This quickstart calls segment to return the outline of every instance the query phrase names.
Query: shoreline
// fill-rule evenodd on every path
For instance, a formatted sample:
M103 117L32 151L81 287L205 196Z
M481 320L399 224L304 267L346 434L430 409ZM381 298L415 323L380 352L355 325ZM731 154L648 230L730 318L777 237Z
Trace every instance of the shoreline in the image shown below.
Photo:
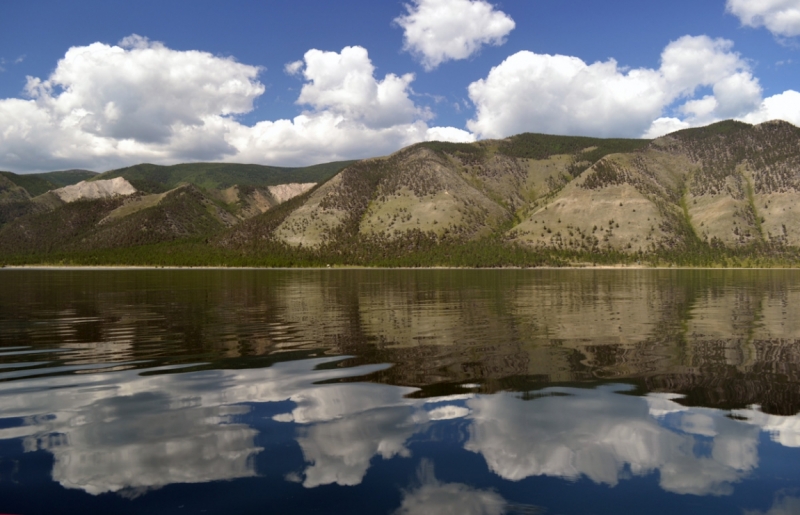
M534 267L381 267L355 266L307 267L236 267L214 266L155 266L133 265L7 265L0 267L0 271L5 270L52 270L75 271L115 271L138 270L226 270L235 271L239 270L256 271L320 271L365 270L392 270L405 271L424 270L428 271L437 270L491 270L495 271L512 270L516 271L559 270L655 270L661 271L668 270L799 270L800 268L792 267L690 267L664 266L658 267L639 265L624 265L596 265L556 267L552 266Z

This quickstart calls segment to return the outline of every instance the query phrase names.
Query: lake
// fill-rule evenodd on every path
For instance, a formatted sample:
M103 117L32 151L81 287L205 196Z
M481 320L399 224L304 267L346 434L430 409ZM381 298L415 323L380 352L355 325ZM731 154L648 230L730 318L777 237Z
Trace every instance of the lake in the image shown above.
M800 271L608 270L4 270L0 271L0 513L31 514L225 513L528 514L709 513L800 514Z

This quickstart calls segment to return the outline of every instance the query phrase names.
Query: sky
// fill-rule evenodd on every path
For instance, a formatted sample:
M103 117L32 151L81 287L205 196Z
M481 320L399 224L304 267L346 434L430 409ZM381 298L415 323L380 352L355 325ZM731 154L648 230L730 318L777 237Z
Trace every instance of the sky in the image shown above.
M524 132L605 137L653 138L677 130L733 118L754 124L778 118L800 125L800 0L674 0L667 2L572 0L381 0L209 1L28 0L0 2L0 169L21 173L76 168L103 171L144 162L167 164L196 161L216 161L295 166L384 155L424 140L469 141L506 137Z

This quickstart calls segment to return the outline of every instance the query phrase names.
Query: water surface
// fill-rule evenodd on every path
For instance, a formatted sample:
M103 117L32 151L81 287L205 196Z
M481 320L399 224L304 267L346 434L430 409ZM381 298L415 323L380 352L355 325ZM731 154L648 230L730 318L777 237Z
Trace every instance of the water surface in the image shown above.
M800 503L800 273L792 271L505 270L471 271L0 270L0 513L676 513L799 513Z

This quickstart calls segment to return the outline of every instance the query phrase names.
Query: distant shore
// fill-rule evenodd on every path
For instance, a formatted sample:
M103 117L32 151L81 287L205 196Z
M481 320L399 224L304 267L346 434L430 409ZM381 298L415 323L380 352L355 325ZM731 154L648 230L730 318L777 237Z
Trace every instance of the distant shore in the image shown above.
M446 266L436 267L380 267L358 266L304 267L236 267L214 266L159 266L113 265L88 266L75 265L5 265L0 270L74 270L113 271L136 270L222 270L289 271L317 271L326 270L330 271L353 270L400 270L404 271L425 270L525 270L531 271L540 270L800 270L795 267L702 267L680 266L654 266L621 264L617 265L594 265L589 264L558 267L552 266L530 267L450 267Z

